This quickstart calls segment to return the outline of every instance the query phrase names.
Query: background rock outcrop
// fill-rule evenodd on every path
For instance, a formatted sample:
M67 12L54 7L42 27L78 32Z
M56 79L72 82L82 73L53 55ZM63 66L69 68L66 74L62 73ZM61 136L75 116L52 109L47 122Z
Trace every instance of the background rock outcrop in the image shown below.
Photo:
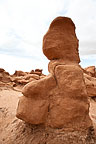
M21 91L24 86L25 85L30 82L41 79L45 77L45 75L43 74L41 69L32 70L29 72L24 72L19 70L18 72L17 69L13 75L11 75L2 68L0 68L0 86L7 85L9 87L13 88L13 89Z
M6 83L11 82L11 78L8 72L7 73L4 69L0 68L0 81Z
M86 71L84 72L91 76L94 77L96 77L96 70L95 66L91 66L89 67L88 67L84 69Z

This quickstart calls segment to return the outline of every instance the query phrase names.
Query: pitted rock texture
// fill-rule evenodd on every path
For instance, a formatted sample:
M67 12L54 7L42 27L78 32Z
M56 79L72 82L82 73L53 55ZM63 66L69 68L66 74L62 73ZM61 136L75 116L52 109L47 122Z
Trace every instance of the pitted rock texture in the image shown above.
M72 61L78 63L80 62L78 51L78 40L75 33L75 26L71 19L66 17L59 17L54 20L53 21L50 26L48 31L45 35L43 39L43 52L48 59L51 60L60 59L64 59L66 61Z
M78 63L80 62L78 51L78 40L75 33L75 26L71 19L66 17L59 17L54 20L53 21L50 26L48 31L44 37L43 42L43 52L48 59L51 60L48 67L50 74L44 78L41 79L37 81L31 82L24 86L23 91L22 90L23 95L21 99L20 100L17 110L17 117L29 123L34 124L42 124L46 127L57 128L64 128L65 130L70 132L75 131L83 131L88 132L89 127L93 126L90 118L89 115L89 103L88 99L86 86L82 68L80 67Z

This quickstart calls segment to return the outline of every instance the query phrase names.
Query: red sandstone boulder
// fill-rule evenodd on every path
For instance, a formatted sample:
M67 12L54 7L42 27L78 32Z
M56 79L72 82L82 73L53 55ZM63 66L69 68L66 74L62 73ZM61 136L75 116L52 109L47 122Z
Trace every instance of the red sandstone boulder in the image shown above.
M74 61L75 63L79 63L80 61L78 53L78 40L75 33L75 26L71 19L66 17L56 17L58 18L54 19L50 26L48 31L44 37L43 40L43 52L46 57L50 60L60 59L64 59L66 61Z
M48 105L49 105L48 101L44 100L36 100L29 98L28 98L24 96L22 96L19 101L17 112L16 116L20 119L24 120L26 122L34 124L41 124L45 123L47 117L48 111Z
M49 95L49 92L56 86L56 82L54 77L50 74L51 75L49 75L44 78L37 81L33 81L24 86L23 90L22 91L23 95L27 97L32 97L30 98L39 99L37 98L42 99L47 99Z
M62 97L58 96L58 97L53 99L50 104L50 110L48 120L48 125L54 128L62 128L62 126L65 130L69 131L68 130L70 131L75 130L73 131L78 130L80 131L81 129L85 130L92 125L91 121L89 117L88 107L89 107L88 103L85 103L85 102L78 99L77 100L72 98L70 100L70 98L66 96L65 98L61 96Z

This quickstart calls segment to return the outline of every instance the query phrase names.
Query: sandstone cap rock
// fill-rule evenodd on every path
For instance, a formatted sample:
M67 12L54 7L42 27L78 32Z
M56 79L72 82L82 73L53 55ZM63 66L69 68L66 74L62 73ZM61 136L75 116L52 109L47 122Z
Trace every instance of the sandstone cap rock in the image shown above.
M56 17L58 18L54 19L50 25L48 32L46 33L43 39L43 52L46 57L50 60L60 59L64 59L66 61L72 61L76 63L79 63L80 61L78 51L78 40L75 33L75 26L73 22L70 18L64 17Z

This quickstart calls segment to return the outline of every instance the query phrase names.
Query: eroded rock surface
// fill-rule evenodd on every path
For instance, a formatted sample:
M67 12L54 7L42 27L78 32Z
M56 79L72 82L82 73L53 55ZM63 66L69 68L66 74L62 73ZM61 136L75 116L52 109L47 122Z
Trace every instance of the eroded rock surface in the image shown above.
M47 33L45 35L43 41L43 52L48 59L51 60L48 66L48 67L50 74L44 78L40 80L29 83L24 87L22 91L23 95L19 102L19 105L17 109L17 117L29 123L34 124L42 124L46 127L57 128L64 128L65 131L69 133L70 132L75 131L88 133L88 131L92 126L92 122L89 116L89 103L88 99L86 86L82 68L79 65L80 60L78 52L78 40L75 33L75 26L71 19L66 17L58 17L52 22ZM78 134L75 136L78 137Z
M90 66L84 69L88 75L93 76L91 77L96 77L96 70L95 66Z
M75 26L71 19L69 18L63 17L59 17L54 20L53 21L50 25L48 32L46 33L43 39L43 52L45 55L49 60L60 59L64 59L66 61L72 61L77 63L81 62L80 61L78 53L78 40L75 33Z

